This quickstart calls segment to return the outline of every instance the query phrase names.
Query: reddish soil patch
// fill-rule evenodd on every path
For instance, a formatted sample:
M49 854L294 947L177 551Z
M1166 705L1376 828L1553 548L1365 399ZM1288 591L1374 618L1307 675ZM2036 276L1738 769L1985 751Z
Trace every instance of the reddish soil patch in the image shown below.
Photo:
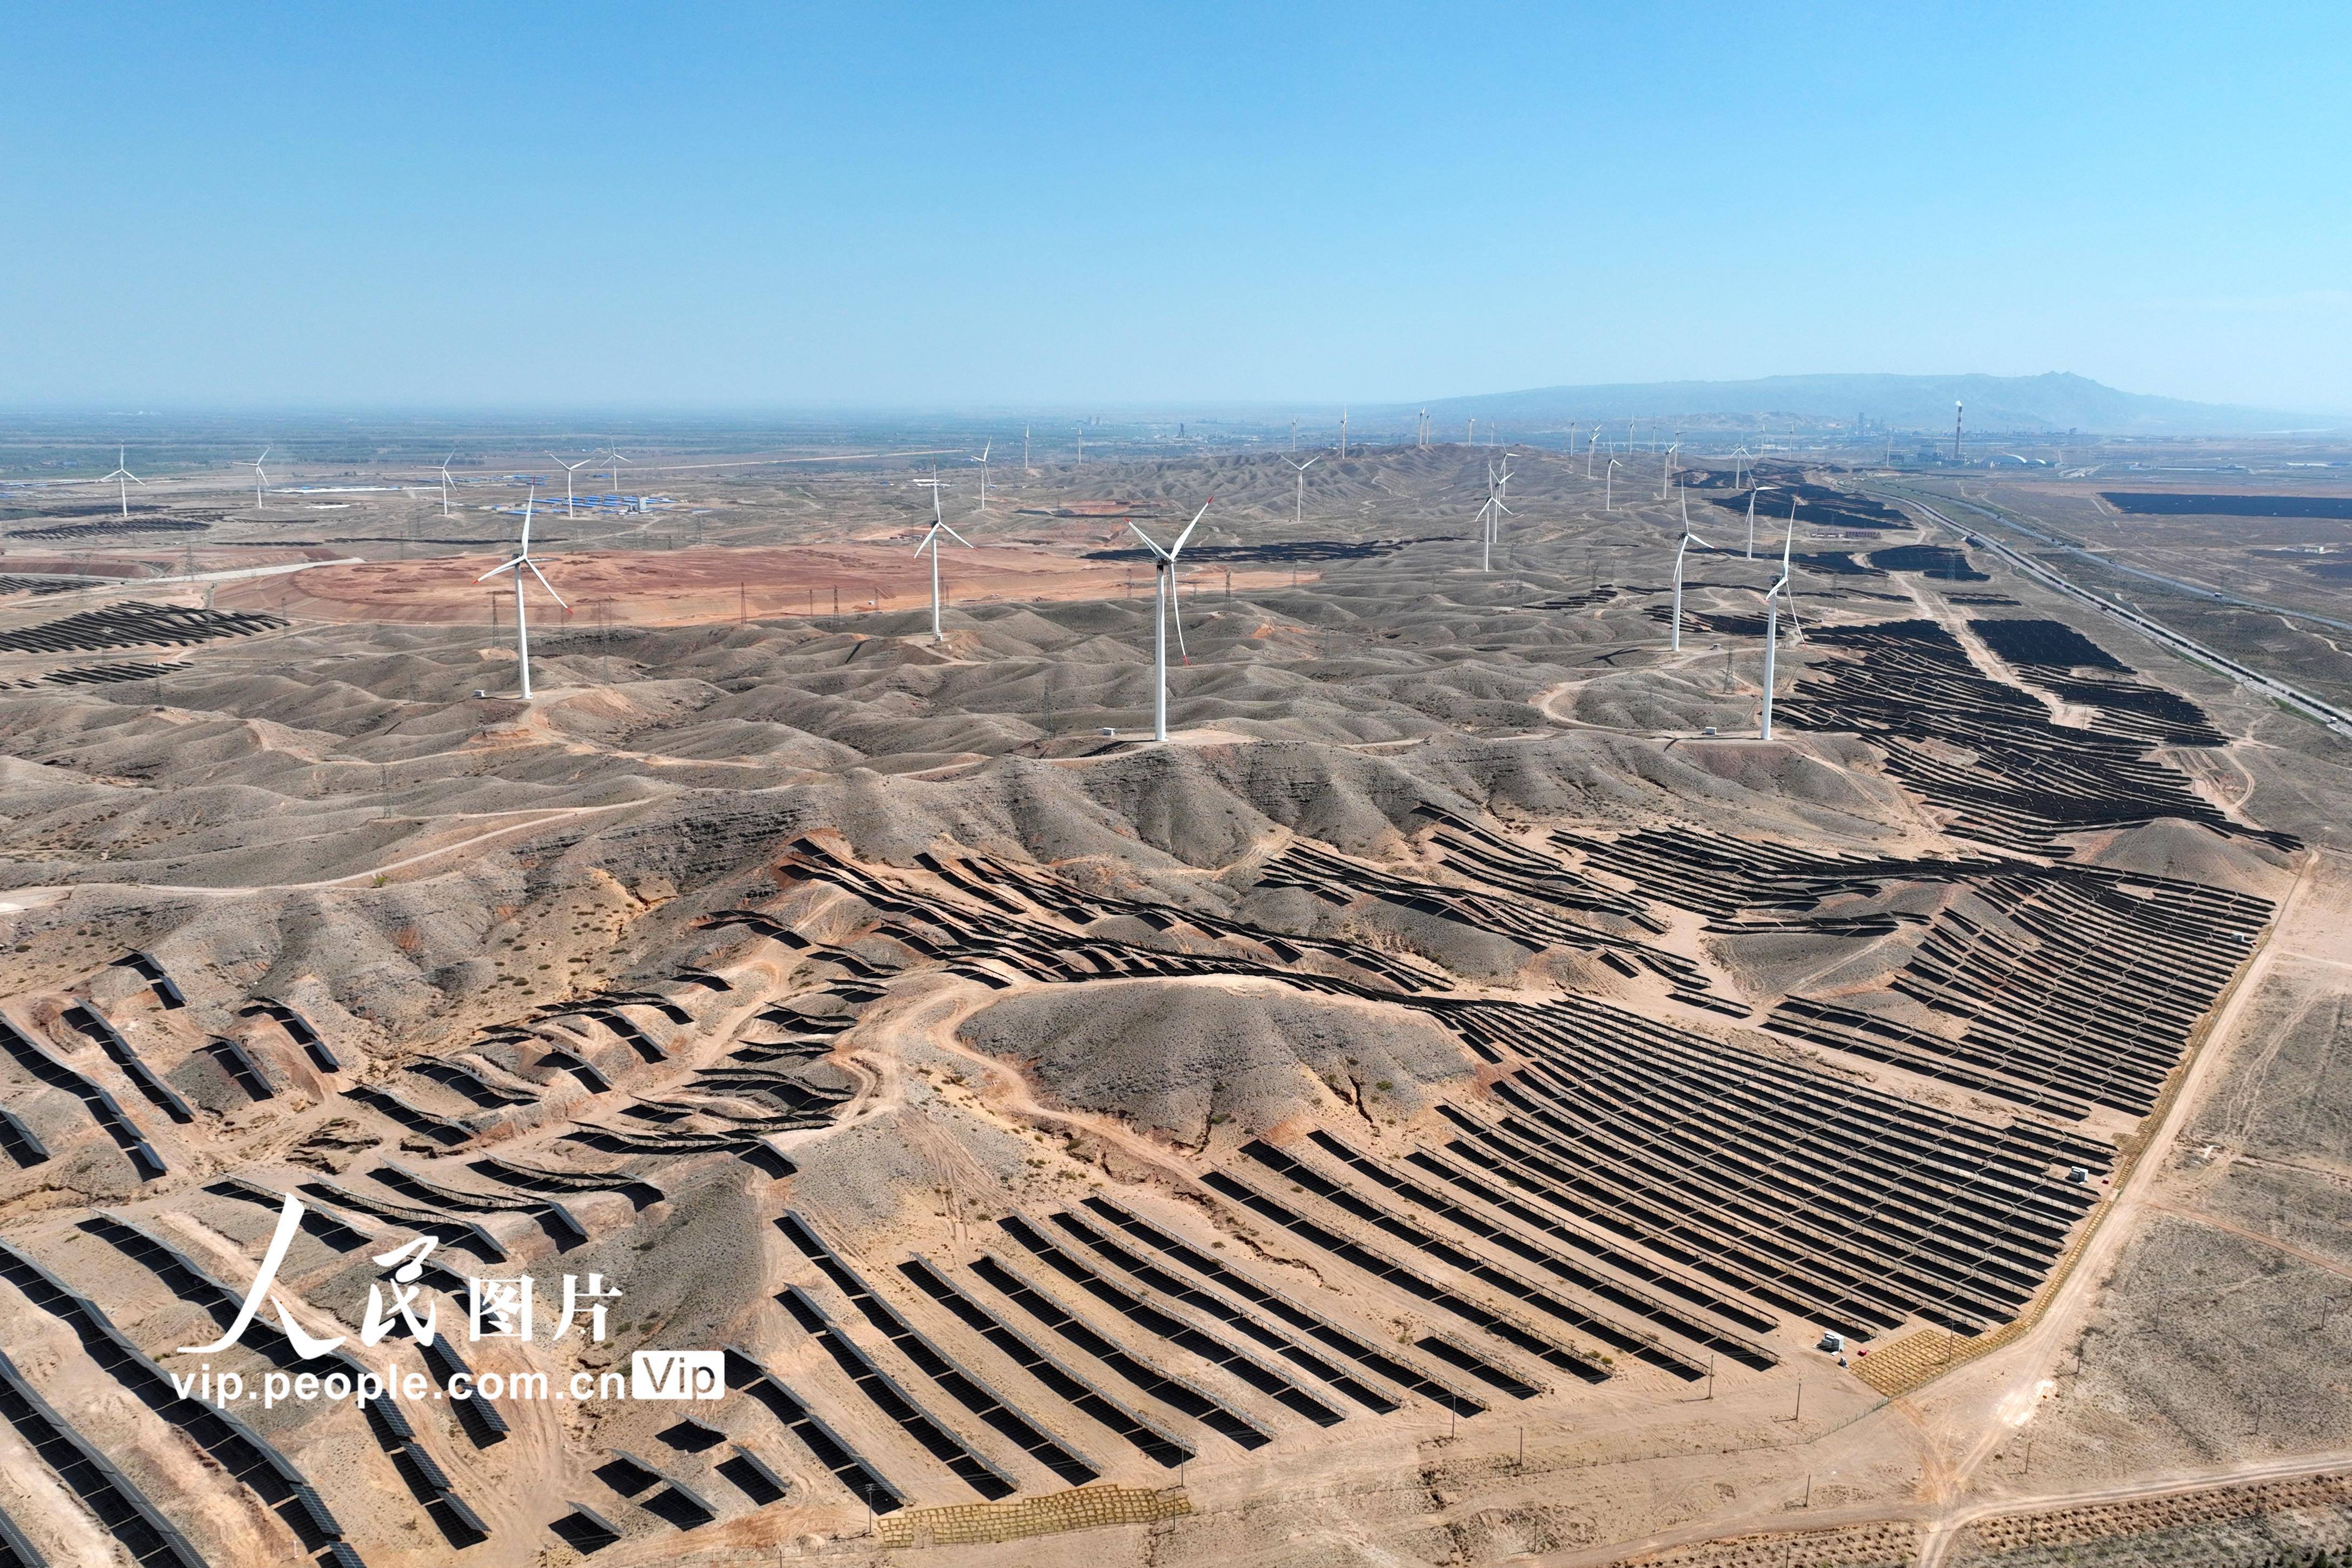
M907 610L929 605L929 560L914 558L911 546L843 544L786 548L706 548L670 552L560 553L541 558L547 578L572 605L575 620L604 619L638 625L679 625L755 616ZM215 602L222 608L259 608L317 620L451 623L487 618L489 595L512 595L504 579L479 584L474 580L502 558L485 554L320 568L295 575L223 584ZM1125 563L1088 562L1052 552L1016 546L989 546L969 551L950 545L942 566L942 595L948 605L1122 597L1131 591L1139 599L1152 588L1150 570ZM1233 574L1235 587L1287 584L1287 571L1262 570ZM1187 587L1223 586L1223 569L1205 567L1186 574Z

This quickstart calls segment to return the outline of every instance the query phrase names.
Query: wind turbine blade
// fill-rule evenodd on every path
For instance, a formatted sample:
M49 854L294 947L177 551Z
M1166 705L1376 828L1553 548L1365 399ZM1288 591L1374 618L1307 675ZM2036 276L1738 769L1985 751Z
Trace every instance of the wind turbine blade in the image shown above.
M524 564L528 565L533 575L541 584L542 587L558 605L568 611L569 607L534 563L525 560Z
M1171 555L1168 568L1171 612L1179 646L1180 662L1189 667L1189 654L1185 647L1181 621L1179 581Z
M517 557L508 561L478 577L477 582L482 582L525 563L523 557Z
M950 537L955 539L957 542L963 544L968 548L971 548L971 542L967 541L950 526L942 522L939 525Z
M1685 531L1687 537L1710 552L1716 548L1689 530Z
M1179 553L1205 513L1213 503L1215 498L1211 496L1179 536L1168 552L1171 562Z
M1161 560L1171 559L1170 553L1142 531L1131 519L1127 521L1130 530L1152 552L1154 556Z
M934 547L937 533L940 525L935 524L933 529L926 531L923 539L913 553L916 559L919 559L926 550Z

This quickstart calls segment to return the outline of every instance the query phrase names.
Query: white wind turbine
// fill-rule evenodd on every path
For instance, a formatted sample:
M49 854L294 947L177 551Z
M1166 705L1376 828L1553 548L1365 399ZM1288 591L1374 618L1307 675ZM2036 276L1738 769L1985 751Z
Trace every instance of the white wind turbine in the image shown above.
M450 461L454 460L455 454L454 449L439 467L439 471L441 478L441 507L442 514L446 519L449 514L448 489L452 481L448 466Z
M266 445L262 451L252 463L256 479L256 509L257 513L263 510L264 505L263 498L266 477L263 468L263 462L271 447Z
M1482 570L1492 572L1492 545L1498 535L1501 517L1514 514L1505 502L1509 475L1507 453L1498 468L1489 467L1489 494L1487 505L1482 509L1482 516L1486 519L1482 549Z
M919 558L929 549L931 556L931 597L934 641L943 641L939 535L943 531L970 549L971 543L943 521L940 497L942 489L934 465L929 485L933 491L935 520L915 552Z
M570 607L549 584L530 553L530 526L535 497L535 485L528 490L518 555L478 578L478 583L509 571L513 574L520 695L524 701L532 700L523 576L526 568L568 616Z
M573 475L577 469L586 467L594 460L593 455L575 463L566 463L551 451L547 455L565 469L567 477L567 518L576 516L573 506Z
M1491 521L1493 510L1496 504L1495 470L1491 462L1486 468L1487 484L1486 496L1474 520L1479 530L1482 542L1482 571L1491 571Z
M1756 501L1762 487L1754 487L1751 490L1747 517L1748 528L1748 543L1746 554L1748 559L1754 559Z
M1673 584L1670 650L1678 652L1681 647L1683 620L1684 574L1686 551L1694 542L1711 551L1714 547L1699 537L1690 529L1685 500L1683 516L1683 532L1675 555Z
M1675 458L1679 449L1679 441L1668 448L1665 462L1662 466L1660 500L1667 499L1669 483L1675 471Z
M611 471L616 500L621 487L621 479L619 468L621 464L635 461L623 455L615 447L610 451Z
M1620 466L1620 459L1612 458L1604 473L1604 510L1613 511L1613 473L1616 467Z
M1794 510L1792 506L1792 524L1785 536L1781 574L1765 592L1767 614L1766 637L1759 740L1770 741L1780 606L1780 598L1787 597L1797 640L1802 641L1802 628L1790 584Z
M1294 524L1303 522L1303 483L1305 471L1321 459L1319 455L1303 463L1294 462L1286 458L1285 461L1290 464L1297 471Z
M1181 604L1177 603L1174 575L1180 553L1215 497L1211 497L1171 546L1162 548L1129 519L1129 526L1155 556L1156 580L1154 662L1154 740L1166 742L1167 679L1165 658L1168 624L1172 605L1177 615L1177 632L1180 652L1189 664L1189 656L1183 654L1181 621Z
M980 493L976 513L985 515L987 509L988 464L990 452L992 448L992 440L984 443L983 451L974 461L980 466Z
M109 479L117 480L119 488L121 516L127 517L127 486L129 482L138 482L145 489L145 481L127 470L127 447L119 446L119 458L117 469L103 477L100 482Z
M1597 419L1589 436L1586 479L1593 477L1594 458L1601 433L1601 424Z

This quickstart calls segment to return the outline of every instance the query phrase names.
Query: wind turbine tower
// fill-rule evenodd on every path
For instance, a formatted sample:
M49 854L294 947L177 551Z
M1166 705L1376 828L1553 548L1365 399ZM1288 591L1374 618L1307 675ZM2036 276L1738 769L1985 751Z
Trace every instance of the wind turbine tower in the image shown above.
M478 584L504 573L511 573L514 583L520 698L526 702L532 699L523 574L526 568L568 616L569 607L544 577L530 552L530 529L535 497L535 485L528 491L518 555L478 578Z
M919 558L928 550L931 557L931 595L934 642L943 641L939 537L941 532L971 549L971 543L944 522L940 499L941 488L935 464L929 484L933 491L935 521L915 552Z
M446 518L449 516L448 489L452 481L448 468L448 463L454 459L454 449L439 467L441 480L441 502L442 515Z
M1347 454L1347 407L1343 405L1339 426L1339 456L1343 460Z
M253 462L256 482L256 509L257 514L264 510L264 495L266 476L262 464L271 447L267 445Z
M1754 559L1756 509L1757 499L1761 487L1751 488L1749 503L1748 509L1748 542L1746 557L1750 560Z
M1695 534L1690 528L1685 509L1682 537L1675 554L1673 583L1670 651L1680 652L1682 639L1685 558L1689 545L1696 542L1711 551L1714 547Z
M1489 490L1487 500L1480 514L1484 521L1482 532L1482 570L1492 572L1492 545L1498 534L1501 518L1506 515L1515 515L1505 502L1508 477L1507 454L1499 469L1490 465L1488 472Z
M567 519L575 516L572 491L574 471L594 461L593 458L583 459L576 463L566 463L551 451L547 455L565 469L567 477Z
M1183 655L1181 622L1181 605L1177 603L1174 575L1179 555L1213 500L1212 496L1170 547L1162 548L1129 519L1129 526L1155 556L1156 581L1154 661L1154 738L1157 742L1166 743L1167 677L1165 658L1168 626L1171 605L1176 609L1180 655Z
M138 482L145 489L145 481L127 470L127 447L119 446L119 458L117 469L107 475L100 480L112 479L119 483L121 514L127 518L127 487L129 482Z
M1790 549L1793 537L1793 525L1784 539L1784 556L1780 576L1765 591L1767 619L1759 731L1759 740L1770 741L1780 608L1780 598L1786 596L1797 639L1802 641L1802 628L1790 584Z
M1962 423L1963 404L1956 400L1955 410L1955 432L1953 448L1953 461L1957 465L1961 461L1963 427Z
M1305 471L1321 459L1318 455L1304 463L1292 462L1286 458L1297 471L1297 485L1294 524L1303 522L1303 482Z
M992 447L992 440L984 442L983 452L974 460L980 467L980 493L977 510L977 514L985 515L987 507L988 464L990 452Z

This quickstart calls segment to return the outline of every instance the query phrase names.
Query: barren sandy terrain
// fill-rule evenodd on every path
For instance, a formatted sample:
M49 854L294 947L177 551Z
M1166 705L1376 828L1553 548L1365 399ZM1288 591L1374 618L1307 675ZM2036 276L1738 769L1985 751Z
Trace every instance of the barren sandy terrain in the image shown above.
M998 470L987 516L959 470L943 641L933 642L916 470L675 477L667 512L534 521L569 616L531 597L534 701L516 701L510 593L475 584L517 526L506 493L372 492L278 517L163 487L157 515L209 509L205 530L16 544L0 561L0 1518L52 1563L1200 1564L2242 1563L2352 1541L2345 1016L2352 889L2343 741L2020 575L1927 530L1850 473L1794 468L1796 594L1761 742L1762 603L1790 523L1764 513L1754 558L1727 464L1604 481L1559 454L1519 454L1491 571L1470 526L1495 449L1433 446L1335 455L1298 483L1279 453ZM1109 508L1166 538L1213 494L1184 575L1167 748L1150 744L1151 581ZM360 1340L383 1257L425 1237L441 1347ZM383 1401L213 1398L173 1380L392 1366L416 1379ZM597 1380L665 1351L717 1352L723 1397L629 1399ZM541 1332L476 1337L469 1280L531 1277ZM289 1193L309 1210L241 1343L196 1355L234 1321ZM611 1285L604 1331L551 1337L566 1277ZM1714 545L1687 558L1679 651L1668 643L1674 550L1685 519Z

